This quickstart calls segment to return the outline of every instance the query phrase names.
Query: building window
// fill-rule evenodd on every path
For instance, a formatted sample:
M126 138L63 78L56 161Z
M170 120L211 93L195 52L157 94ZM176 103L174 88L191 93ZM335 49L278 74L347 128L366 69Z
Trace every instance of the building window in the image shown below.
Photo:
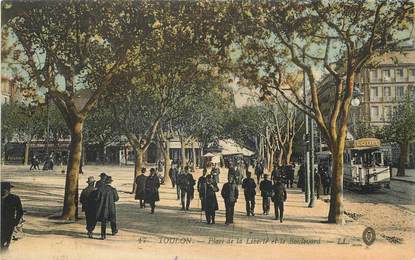
M415 69L410 69L410 70L412 77L415 77Z
M371 97L373 98L377 98L378 96L378 87L371 87Z
M391 87L387 86L389 87L384 87L384 96L386 97L390 97L391 95Z
M402 86L397 86L396 90L397 92L397 96L401 97L404 96L404 87Z
M386 80L390 80L390 71L388 68L387 70L383 70L383 79Z
M379 107L377 106L372 106L371 109L371 118L376 119L379 117Z
M371 70L370 75L371 73L371 78L372 80L376 80L378 78L377 71L378 70Z
M403 69L401 68L397 69L396 68L396 73L397 77L398 77L402 78L403 76Z

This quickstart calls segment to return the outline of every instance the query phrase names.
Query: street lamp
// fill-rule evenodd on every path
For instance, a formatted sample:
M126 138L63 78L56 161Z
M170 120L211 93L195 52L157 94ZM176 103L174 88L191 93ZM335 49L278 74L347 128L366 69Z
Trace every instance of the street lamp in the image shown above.
M353 130L353 134L356 135L356 111L360 104L361 103L360 98L363 94L360 89L358 83L356 83L354 87L353 94L353 99L351 100L351 104L354 109L353 110L352 120Z

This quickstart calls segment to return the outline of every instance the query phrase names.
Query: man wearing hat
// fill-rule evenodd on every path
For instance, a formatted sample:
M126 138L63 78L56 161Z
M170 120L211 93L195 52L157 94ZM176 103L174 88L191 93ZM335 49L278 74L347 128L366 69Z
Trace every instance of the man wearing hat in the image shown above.
M247 177L243 180L242 185L243 190L244 188L244 193L246 205L246 210L247 216L251 216L250 215L254 216L255 202L256 189L256 185L254 181L251 177L251 172L248 171L246 174Z
M150 175L147 179L145 185L145 203L149 204L151 208L151 214L154 214L155 206L155 202L160 200L159 193L158 188L159 190L160 185L160 181L156 171L153 167L150 170Z
M98 189L97 196L97 206L96 219L101 222L101 239L106 239L106 224L109 220L111 224L112 235L114 235L118 232L116 224L116 209L115 202L119 200L119 197L116 189L111 186L112 180L112 176L106 176L106 180L104 185Z
M284 201L286 201L287 197L287 193L283 183L282 184L281 178L277 178L273 186L273 192L272 201L274 202L275 218L277 220L279 219L282 224L283 221Z
M272 194L272 183L269 179L268 181L268 174L264 174L264 180L261 181L260 186L261 195L263 198L263 213L264 215L268 215L269 214L270 206L270 198Z
M96 223L96 190L94 186L95 182L94 177L90 177L89 176L87 182L88 186L82 190L80 197L80 202L82 205L82 211L85 212L86 222L86 228L88 233L88 237L92 239L92 233L95 227Z
M136 185L135 198L135 200L139 200L140 206L140 208L145 208L145 202L144 204L145 196L145 188L147 177L145 174L146 172L146 168L142 168L141 170L141 174L138 176L137 177L135 181Z
M106 173L102 172L99 176L100 176L100 180L97 181L95 185L95 188L98 189L105 184L107 176Z
M10 182L1 182L1 242L1 249L9 247L13 232L16 225L18 225L23 215L23 211L21 201L19 197L15 195L10 193L11 188L14 187Z

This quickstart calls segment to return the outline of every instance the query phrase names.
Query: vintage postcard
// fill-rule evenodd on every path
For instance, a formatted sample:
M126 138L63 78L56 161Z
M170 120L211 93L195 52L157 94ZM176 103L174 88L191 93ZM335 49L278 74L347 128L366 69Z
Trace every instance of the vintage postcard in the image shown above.
M113 0L59 1L5 0L1 5L1 259L11 260L46 259L58 260L89 259L414 259L415 167L415 43L413 1L329 1L325 0L237 1L130 1Z

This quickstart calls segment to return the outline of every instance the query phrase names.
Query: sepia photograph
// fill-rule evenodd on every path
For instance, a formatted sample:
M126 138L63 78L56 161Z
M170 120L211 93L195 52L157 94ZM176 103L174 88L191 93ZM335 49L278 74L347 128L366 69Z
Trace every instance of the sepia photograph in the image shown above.
M230 0L2 0L1 5L1 226L0 260L158 259L162 260L263 259L372 259L415 260L415 0L308 0L244 1Z

